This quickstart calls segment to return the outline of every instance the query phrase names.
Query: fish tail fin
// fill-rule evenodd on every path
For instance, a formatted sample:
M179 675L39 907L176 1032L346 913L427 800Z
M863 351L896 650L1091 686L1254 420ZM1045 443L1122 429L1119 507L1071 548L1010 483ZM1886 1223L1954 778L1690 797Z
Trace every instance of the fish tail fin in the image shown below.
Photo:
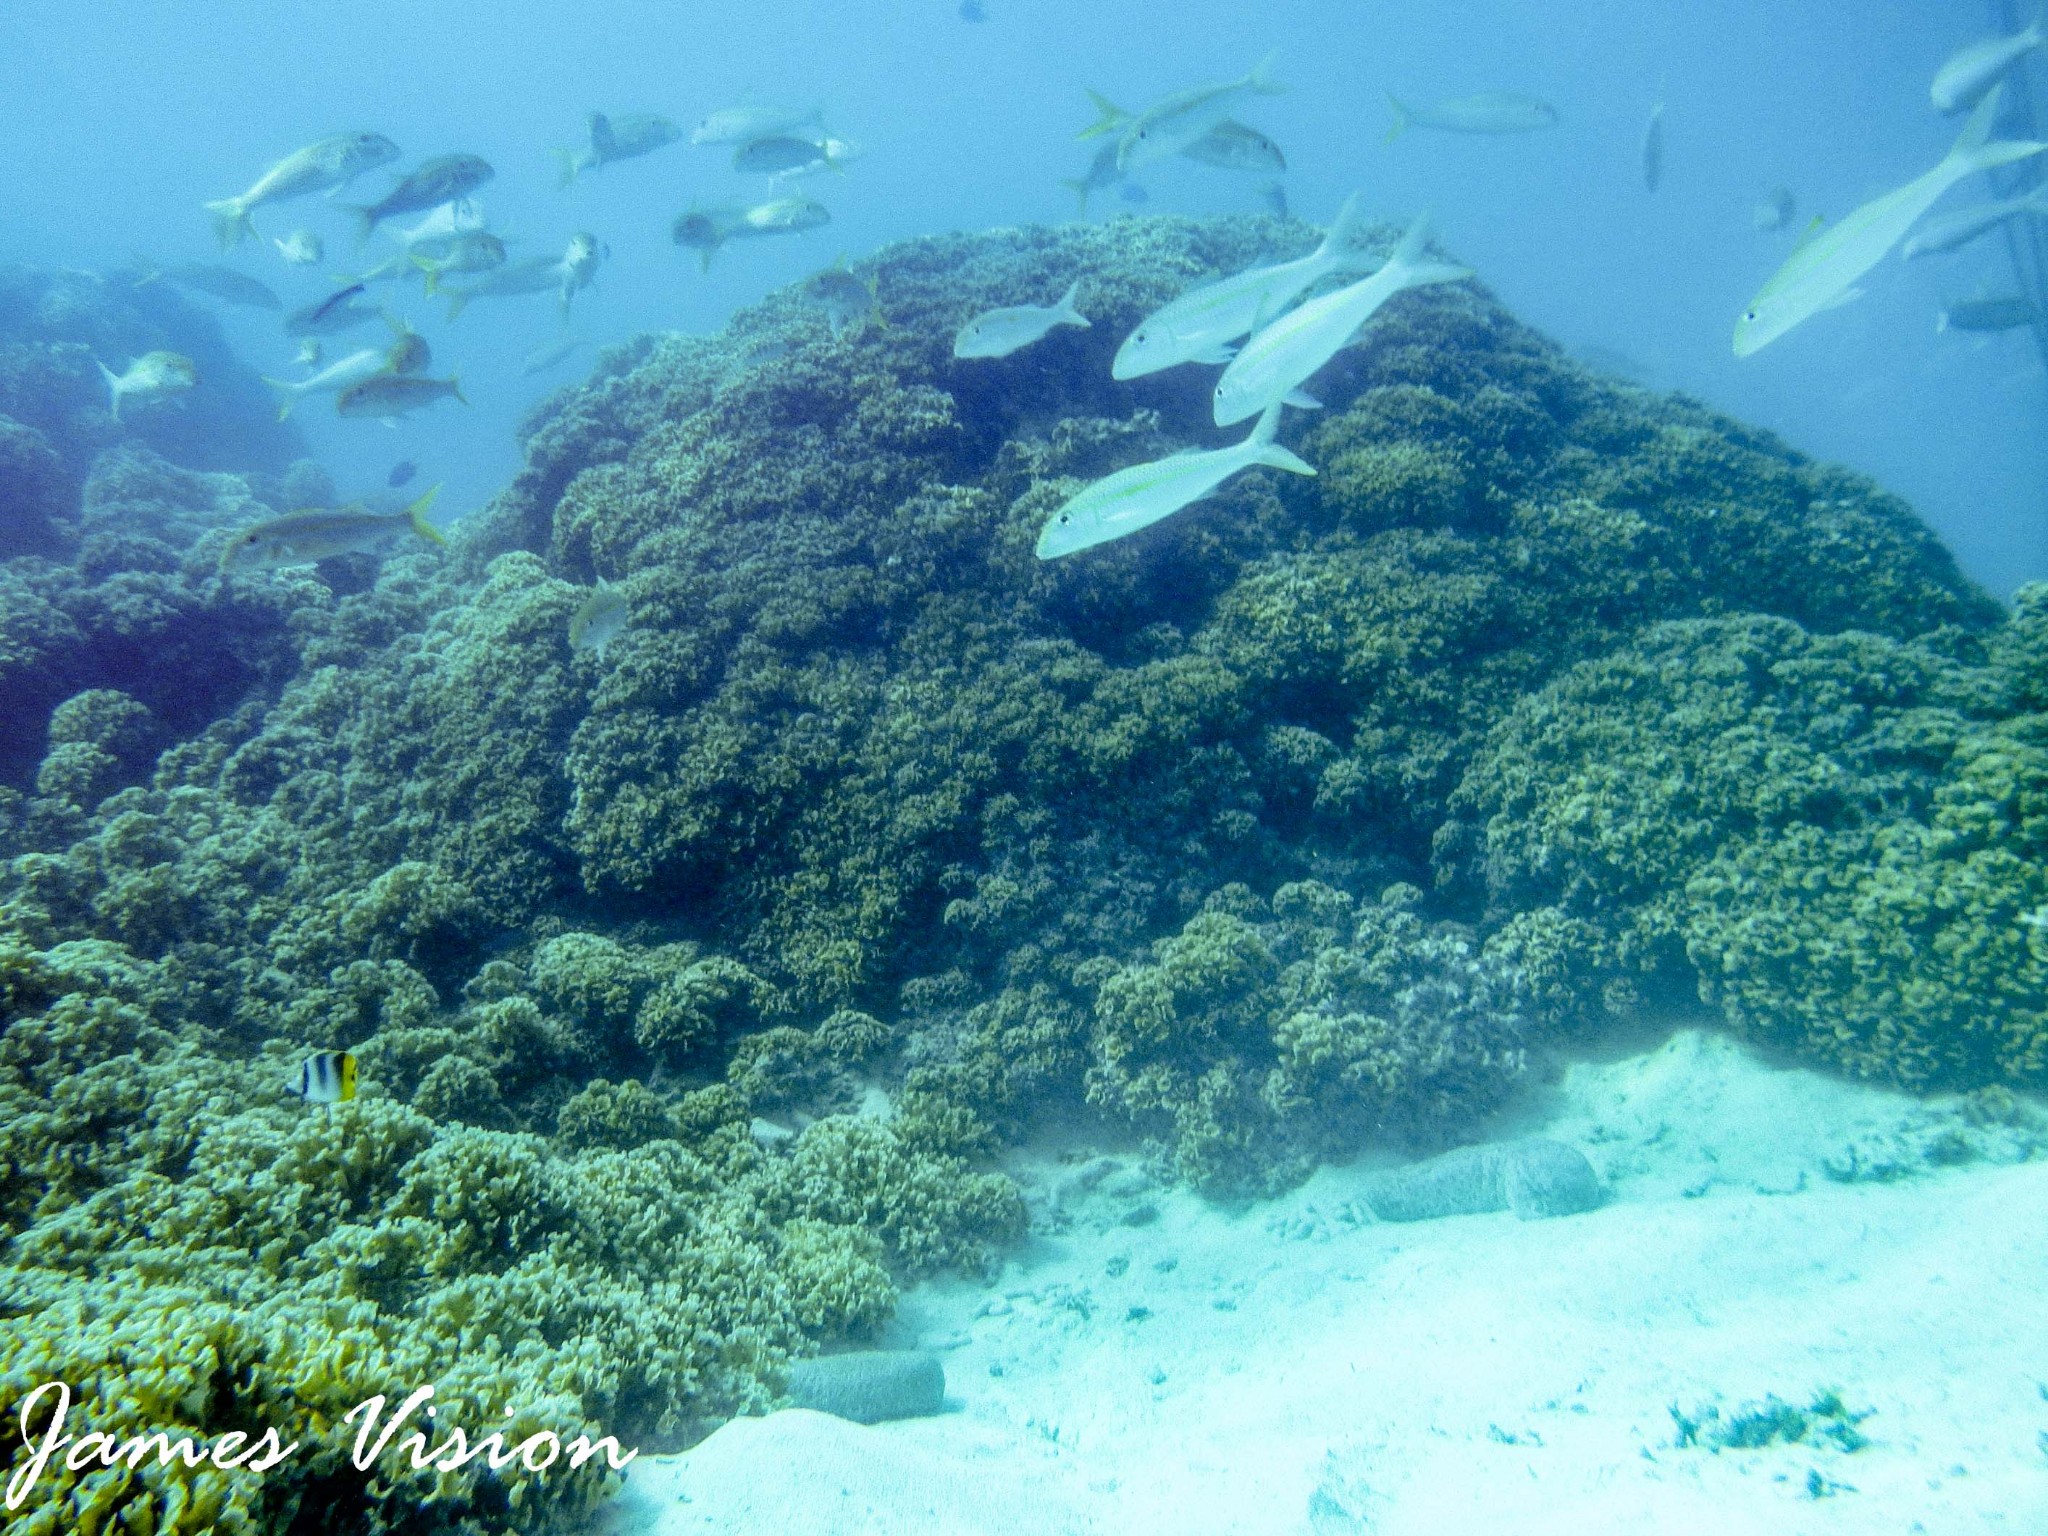
M2048 143L2030 140L1996 140L1976 146L1955 159L1960 175L1967 175L1990 170L2048 151Z
M110 410L113 419L118 422L120 418L120 405L122 393L118 376L95 358L96 366L108 388L110 399Z
M567 190L575 183L581 168L579 155L571 149L556 147L551 152L558 161L557 185L559 190Z
M422 256L412 255L409 260L424 274L424 294L429 297L435 297L441 290L441 272L437 264Z
M1118 131L1129 119L1129 115L1101 94L1091 89L1085 89L1098 114L1097 120L1079 132L1076 137L1081 140L1097 137Z
M1276 436L1283 405L1281 401L1266 408L1259 418L1249 440L1254 449L1254 461L1267 466L1307 476L1316 476L1315 468L1276 441Z
M1073 191L1077 197L1077 216L1085 219L1090 192L1090 187L1085 179L1063 179L1061 184Z
M1287 88L1274 78L1274 70L1280 52L1276 50L1262 58L1247 77L1245 82L1250 89L1259 94L1282 94Z
M1360 195L1355 191L1338 211L1315 255L1318 262L1336 266L1344 264L1353 253L1351 249L1362 216Z
M412 531L434 545L445 547L447 542L445 538L435 526L427 520L427 514L442 488L442 484L436 484L406 508L406 514Z
M1397 263L1407 266L1414 266L1422 262L1433 231L1433 221L1431 213L1425 210L1412 221L1389 260L1389 264Z
M206 203L205 210L213 216L216 236L223 250L231 248L254 233L248 210L240 196Z
M458 319L469 301L469 295L460 291L451 291L449 303L448 319L451 323Z
M1419 262L1411 265L1403 276L1402 288L1412 288L1461 281L1475 276L1471 269L1457 264L1436 262Z
M1411 124L1412 116L1409 110L1399 99L1388 93L1388 101L1393 113L1393 122L1384 137L1384 143L1391 144L1398 140Z
M461 391L459 376L452 375L448 381L450 394L460 403L466 406L470 404Z
M1979 148L1989 142L2004 99L2004 81L1998 81L1988 90L1972 111L1951 149L1948 158L1953 160Z
M1056 305L1062 322L1090 329L1090 321L1075 308L1081 279L1076 277Z

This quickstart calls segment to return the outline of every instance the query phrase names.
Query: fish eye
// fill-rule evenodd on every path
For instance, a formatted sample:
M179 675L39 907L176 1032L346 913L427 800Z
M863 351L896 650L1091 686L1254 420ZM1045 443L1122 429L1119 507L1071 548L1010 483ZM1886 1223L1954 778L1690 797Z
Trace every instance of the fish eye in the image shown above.
M1059 523L1063 526L1067 525L1071 520L1071 515L1066 513L1062 513L1059 518Z
M1745 321L1754 322L1757 318L1757 311L1752 309L1745 312L1743 317Z

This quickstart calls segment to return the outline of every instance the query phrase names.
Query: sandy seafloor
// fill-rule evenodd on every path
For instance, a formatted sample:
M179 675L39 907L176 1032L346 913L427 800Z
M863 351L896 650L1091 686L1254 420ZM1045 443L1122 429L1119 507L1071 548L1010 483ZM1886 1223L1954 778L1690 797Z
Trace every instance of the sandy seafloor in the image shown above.
M1538 1533L2023 1533L2048 1528L2048 1157L2022 1162L2023 1134L1965 1129L1955 1101L1921 1101L1776 1063L1719 1035L1682 1028L1571 1066L1488 1129L1500 1135L1547 1134L1583 1148L1612 1192L1601 1210L1527 1222L1505 1212L1400 1225L1373 1222L1357 1197L1375 1162L1324 1171L1284 1197L1230 1210L1151 1183L1138 1160L1033 1150L1013 1164L1032 1195L1037 1233L990 1284L951 1281L909 1293L887 1343L944 1353L947 1413L868 1428L803 1411L735 1421L683 1456L641 1459L601 1523L617 1536L698 1533L1001 1533L1534 1536ZM1737 1411L1770 1395L1801 1405L1837 1389L1870 1443L1850 1454L1825 1443L1720 1451L1680 1447L1671 1408Z

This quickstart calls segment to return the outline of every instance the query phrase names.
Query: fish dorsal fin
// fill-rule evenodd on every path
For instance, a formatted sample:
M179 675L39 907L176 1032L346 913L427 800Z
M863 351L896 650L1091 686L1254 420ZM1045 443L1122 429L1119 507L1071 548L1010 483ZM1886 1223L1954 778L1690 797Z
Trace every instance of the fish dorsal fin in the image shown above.
M1827 227L1823 216L1816 214L1804 231L1800 235L1793 248L1794 253L1803 249L1814 241Z

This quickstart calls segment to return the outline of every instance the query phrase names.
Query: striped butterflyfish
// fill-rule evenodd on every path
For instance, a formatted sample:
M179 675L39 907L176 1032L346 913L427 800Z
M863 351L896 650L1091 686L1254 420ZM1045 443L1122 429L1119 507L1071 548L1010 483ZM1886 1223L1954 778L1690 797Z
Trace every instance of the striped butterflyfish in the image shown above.
M349 1052L321 1051L312 1054L302 1063L298 1071L285 1085L286 1090L310 1102L328 1105L352 1100L356 1096L358 1074L357 1059Z

